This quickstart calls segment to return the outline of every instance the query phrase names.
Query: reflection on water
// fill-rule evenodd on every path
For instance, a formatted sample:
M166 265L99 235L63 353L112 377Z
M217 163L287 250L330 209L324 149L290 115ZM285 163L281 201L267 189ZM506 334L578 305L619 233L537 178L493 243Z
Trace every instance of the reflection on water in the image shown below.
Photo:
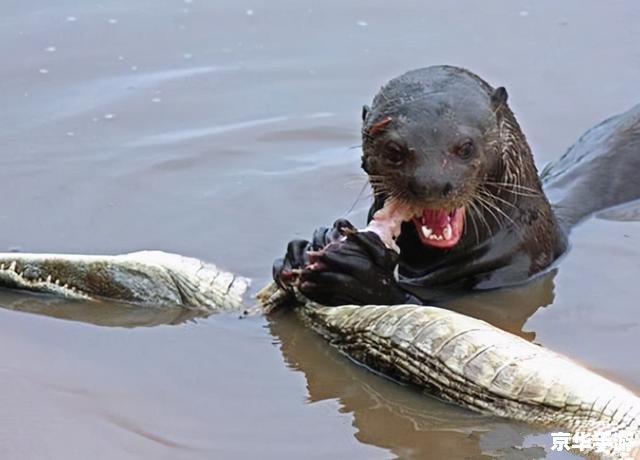
M0 179L5 197L0 208L0 250L16 247L29 252L120 254L142 249L159 249L198 257L254 279L256 288L267 282L271 261L283 253L286 240L309 237L314 229L344 216L363 226L368 202L359 157L361 108L386 80L416 66L446 63L465 66L509 90L510 101L541 165L559 156L585 129L638 101L640 10L636 1L598 2L540 0L536 2L375 2L327 0L313 3L285 0L244 5L226 0L109 0L98 2L33 0L3 2L0 26ZM543 456L536 444L548 446L548 434L531 434L526 427L476 416L425 397L352 364L290 317L237 319L235 314L192 319L182 311L137 309L122 305L99 306L1 291L0 312L0 443L6 458L368 458L410 457L435 458ZM636 387L640 386L638 283L640 227L633 207L587 221L572 233L572 250L555 271L527 286L451 299L446 306L486 320Z
M161 325L177 325L198 318L203 318L209 315L195 311L182 308L165 306L146 306L142 307L124 303L119 303L112 301L93 301L71 300L48 295L31 294L17 291L1 290L0 295L0 307L21 312L42 315L60 319L82 322L100 326L133 328L134 327L149 327Z
M412 389L379 377L356 365L343 355L327 347L326 341L301 325L292 311L275 314L269 321L269 330L276 337L288 367L305 373L309 402L314 403L335 398L340 404L340 411L353 414L353 426L357 429L355 436L359 441L388 449L400 458L492 458L496 455L507 455L511 458L533 459L545 457L545 448L540 446L523 447L525 436L536 433L528 427L504 422L494 418L475 414L423 395Z
M301 324L293 311L282 311L268 318L269 333L276 339L287 367L304 373L309 404L333 399L339 402L339 412L351 414L356 438L360 442L389 450L401 458L492 458L505 456L524 459L545 458L548 438L533 442L526 437L543 434L523 425L479 415L423 395L417 391L369 372L328 346L326 341ZM0 298L5 309L110 327L133 327L181 324L197 317L197 313L170 307L137 307L126 304L78 301L12 291L2 291ZM522 331L524 324L537 310L553 301L555 269L527 285L507 290L480 293L448 301L454 310L477 317L531 340L536 333ZM153 442L186 452L202 452L167 439L163 434L153 433L122 416L108 412L106 420Z
M528 319L532 316L541 308L552 304L554 299L554 279L557 274L557 268L544 273L529 283L523 285L505 289L474 293L457 298L452 298L441 306L463 314L484 320L493 325L530 341L534 341L536 337L535 331L525 331L524 326Z

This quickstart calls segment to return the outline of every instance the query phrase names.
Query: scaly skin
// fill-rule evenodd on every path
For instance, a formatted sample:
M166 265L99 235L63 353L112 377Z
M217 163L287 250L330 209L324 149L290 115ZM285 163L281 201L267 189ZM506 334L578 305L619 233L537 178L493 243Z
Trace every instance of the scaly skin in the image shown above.
M249 286L249 280L218 269L215 265L206 263L197 259L156 251L143 251L129 254L114 256L104 256L44 254L0 253L0 286L37 292L49 293L70 298L90 300L111 299L119 301L145 305L177 305L206 312L241 308L243 295Z
M501 330L485 322L440 308L411 305L383 306L353 306L325 307L300 298L301 304L297 310L302 319L341 351L378 372L407 383L444 400L484 414L489 414L572 433L581 432L592 433L609 432L633 439L632 446L636 449L640 440L640 398L628 390L560 355ZM257 295L268 312L291 299L274 285L270 285ZM614 458L626 458L626 453L613 451L608 454Z
M442 399L475 411L569 432L608 432L625 434L633 438L635 447L640 441L640 399L630 391L586 369L566 358L478 320L444 309L412 305L324 307L299 298L298 312L305 322L345 353L375 370L415 386ZM207 312L241 307L248 280L219 270L214 266L195 259L159 252L140 252L119 256L38 255L14 253L0 254L0 286L92 300L111 299L143 305L176 305ZM271 284L257 295L262 308L267 312L291 300L291 296ZM625 457L625 453L612 451L608 455L618 458Z

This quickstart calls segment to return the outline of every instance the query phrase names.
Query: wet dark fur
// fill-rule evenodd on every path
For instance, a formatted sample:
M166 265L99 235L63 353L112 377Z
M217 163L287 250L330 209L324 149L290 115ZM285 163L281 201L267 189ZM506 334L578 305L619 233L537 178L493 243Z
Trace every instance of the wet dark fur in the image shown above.
M627 199L640 197L640 186L623 183L620 187L627 192L615 194L607 201L589 195L588 184L580 196L565 193L561 206L569 209L578 201L585 204L569 220L559 221L543 190L529 145L508 104L505 88L494 89L477 76L463 69L446 66L437 66L409 72L389 82L376 96L371 107L363 110L363 167L369 175L375 194L375 200L369 214L369 220L389 196L420 207L451 208L466 205L467 212L464 232L458 244L448 250L427 246L420 242L414 223L405 223L397 243L401 249L399 270L401 286L423 299L433 298L435 292L475 288L494 288L524 282L549 267L567 248L567 234L577 217L623 201L619 195ZM460 135L473 137L478 152L467 161L458 161L452 152ZM403 145L407 160L400 166L388 162L385 146L390 139ZM583 166L582 182L603 184L606 178ZM628 142L637 142L640 137L640 124L636 118L626 129ZM555 183L567 181L567 171L556 171ZM626 152L625 162L629 163L628 157L634 158L634 152ZM380 128L380 121L392 119ZM640 171L637 159L635 171Z
M457 244L446 249L426 245L420 240L414 222L405 222L397 242L401 250L399 257L370 232L356 232L350 223L339 219L332 228L318 227L311 240L291 240L284 258L274 261L273 277L285 290L296 286L308 298L327 305L368 304L433 303L469 289L490 289L522 283L547 270L567 250L567 238L572 226L592 213L640 197L640 105L609 119L588 131L560 160L546 169L539 178L530 147L507 102L508 97L505 88L495 89L470 71L448 66L437 66L412 71L390 81L375 97L372 106L363 110L363 150L362 165L374 190L374 200L368 219L390 198L410 205L418 215L425 209L451 211L464 206L466 215L463 232Z

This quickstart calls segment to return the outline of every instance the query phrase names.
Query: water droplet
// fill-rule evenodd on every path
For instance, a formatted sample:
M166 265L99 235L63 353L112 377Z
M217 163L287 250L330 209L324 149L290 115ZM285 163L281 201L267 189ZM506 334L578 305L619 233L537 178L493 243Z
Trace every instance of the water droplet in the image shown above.
M112 113L108 113L104 115L104 119L109 120L113 119L115 116L116 115Z
M47 52L55 52L57 50L55 46L49 46L44 50Z
M520 11L519 15L522 17L527 17L529 14L529 12L525 10L521 10L523 11Z
M162 102L162 99L158 97L154 97L156 98L151 99L152 102L157 103Z
M71 137L75 136L75 132L71 131L67 131L69 132L66 132L66 135L70 137Z
M245 13L248 16L252 16L254 15L254 11L251 9L247 9Z
M189 53L185 53L184 55L183 53L183 58L186 59L190 59L194 56L193 55Z
M193 0L183 0L184 2L184 3L188 4L192 4L193 2Z
M120 55L117 57L118 62L119 61L123 61L125 59L124 56Z
M136 71L138 70L138 66L134 66L136 65L132 66L131 65L131 69L132 71Z
M361 27L365 27L369 24L365 21L361 20L359 22L358 20L356 24Z
M73 16L67 16L66 19L66 21L70 22L74 22L77 21L77 17Z
M44 68L42 68L38 70L40 74L48 74L49 72L49 70Z
M114 18L110 18L109 20L108 18L108 23L111 24L117 24L118 22L118 20Z

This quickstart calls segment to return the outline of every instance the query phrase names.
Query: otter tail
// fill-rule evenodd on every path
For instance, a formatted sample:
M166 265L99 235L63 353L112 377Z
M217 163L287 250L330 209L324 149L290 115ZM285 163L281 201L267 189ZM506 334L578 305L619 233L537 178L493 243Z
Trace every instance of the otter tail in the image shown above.
M557 217L563 227L568 230L583 219L598 211L635 200L640 199L640 103L626 112L611 117L587 131L560 159L544 168L541 178L545 192L553 206Z

